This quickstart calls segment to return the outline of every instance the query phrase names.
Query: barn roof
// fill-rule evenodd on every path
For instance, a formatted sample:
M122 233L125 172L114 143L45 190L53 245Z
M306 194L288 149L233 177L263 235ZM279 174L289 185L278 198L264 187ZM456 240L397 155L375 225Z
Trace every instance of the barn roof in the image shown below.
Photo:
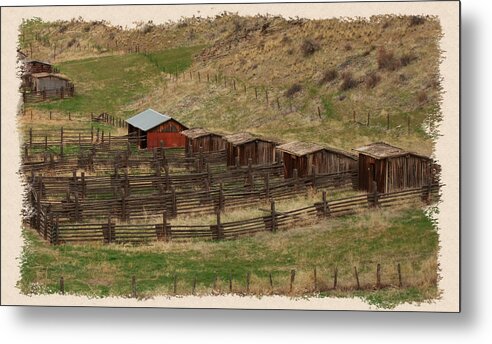
M181 134L182 134L191 139L194 139L209 135L215 135L219 136L220 135L207 131L206 129L200 128L191 128L193 129L188 129L181 132Z
M244 144L245 143L253 141L256 139L253 135L247 132L240 132L242 133L237 133L224 136L224 139L228 142L234 145Z
M301 156L318 152L324 150L334 153L343 155L355 160L355 156L347 152L331 147L327 147L312 143L305 142L295 141L278 146L277 149L281 151L292 155Z
M31 75L32 77L40 79L41 78L52 77L69 81L71 80L66 76L62 74L56 73L52 73L42 72L40 73L32 73Z
M240 132L242 133L237 133L223 136L224 140L234 145L234 146L243 144L255 141L262 141L274 143L278 143L276 141L262 137L255 136L248 132Z
M51 66L52 64L48 62L32 59L27 59L26 58L25 63L38 63L46 65L50 65Z
M134 127L138 128L144 131L147 131L155 127L172 119L170 116L160 113L150 108L126 120L126 122Z
M378 159L397 157L407 155L409 154L429 159L429 157L416 153L404 150L400 148L391 145L384 142L377 142L373 143L353 149L358 152L372 157Z

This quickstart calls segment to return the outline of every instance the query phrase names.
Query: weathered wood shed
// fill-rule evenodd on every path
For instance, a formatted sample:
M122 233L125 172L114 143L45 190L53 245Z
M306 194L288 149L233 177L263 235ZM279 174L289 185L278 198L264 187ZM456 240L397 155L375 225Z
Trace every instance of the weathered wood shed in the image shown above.
M128 124L128 134L137 136L138 138L136 142L140 148L146 148L151 149L155 147L160 147L160 142L162 141L164 147L185 147L185 137L180 133L188 128L173 118L149 108L146 110L126 120Z
M34 91L40 91L63 90L68 91L72 89L72 85L69 78L62 74L56 74L44 72L39 73L35 73L31 74L31 89Z
M432 180L432 159L426 156L404 150L393 146L383 142L378 142L354 149L359 153L359 188L370 192L374 191L372 186L374 181L377 183L378 192L384 193L409 188L418 187L429 184Z
M225 149L225 142L222 136L208 131L202 128L194 128L182 131L181 134L185 136L185 151L187 155L199 152L201 146L203 152L211 152L220 151Z
M32 59L25 59L24 62L24 67L25 73L33 74L36 73L53 73L54 69L53 65L48 62L41 61Z
M293 177L293 170L297 168L298 177L304 177L312 175L313 169L320 174L326 174L353 170L357 168L357 157L354 155L335 148L326 147L316 144L296 141L278 146L277 150L281 153L284 166L284 177L289 178Z
M277 159L275 148L279 143L267 139L256 137L249 133L243 132L224 136L227 159L227 166L232 166L236 165L236 157L238 157L238 162L240 166L246 166L250 157L252 160L252 164L258 165L261 164L269 164L274 163Z

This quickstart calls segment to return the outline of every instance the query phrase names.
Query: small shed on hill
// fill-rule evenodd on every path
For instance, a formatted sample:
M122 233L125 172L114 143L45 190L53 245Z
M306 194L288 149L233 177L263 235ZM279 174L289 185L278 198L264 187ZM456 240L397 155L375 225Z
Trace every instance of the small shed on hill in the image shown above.
M249 158L253 159L251 163L256 165L263 164L271 164L278 160L275 150L278 143L267 139L256 137L249 133L243 132L224 136L227 159L227 166L232 166L236 165L236 157L238 157L238 162L240 166L247 166Z
M284 166L284 178L293 178L293 170L297 168L298 177L304 177L312 175L313 167L317 174L324 174L340 172L356 169L357 161L356 156L338 149L326 147L313 143L301 142L296 141L278 146L277 150L281 153Z
M222 136L208 131L202 128L194 128L182 131L181 134L185 136L185 151L188 156L194 153L198 153L200 151L200 147L202 147L203 152L213 152L220 151L225 149L225 142Z
M31 74L31 89L34 91L42 91L47 90L45 91L56 90L70 90L72 87L72 85L69 78L62 74L57 74L46 72L39 73L35 73Z
M160 146L160 142L162 141L164 147L185 147L185 136L181 135L181 131L188 129L187 127L175 119L167 115L158 112L150 108L126 120L128 124L128 134L133 135L137 137L136 142L140 148L146 148L150 149Z
M418 187L429 184L432 180L432 172L433 164L432 159L426 156L404 150L383 142L377 142L354 149L359 153L359 188L370 192L374 191L372 186L374 181L377 183L378 192L385 193L408 188Z
M39 60L29 59L25 59L24 61L24 65L25 73L31 74L38 73L51 73L55 72L53 65L48 62L41 61Z

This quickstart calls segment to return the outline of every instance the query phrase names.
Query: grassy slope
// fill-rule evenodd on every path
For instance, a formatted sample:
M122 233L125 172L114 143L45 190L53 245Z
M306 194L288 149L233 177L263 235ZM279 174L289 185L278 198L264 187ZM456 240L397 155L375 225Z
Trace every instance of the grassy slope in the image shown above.
M426 300L436 297L436 269L437 235L432 224L422 211L414 208L409 208L398 212L383 211L362 213L358 215L329 221L305 228L274 234L267 233L234 241L202 243L173 243L134 247L113 245L109 246L71 245L52 247L41 241L36 234L28 230L24 231L27 239L22 260L20 288L24 293L43 292L56 292L60 275L65 278L66 292L89 295L113 295L128 296L131 291L129 283L132 275L136 276L139 296L145 297L172 293L172 274L178 274L178 294L190 294L193 278L197 278L197 293L209 293L216 273L219 279L219 289L226 292L228 288L228 278L232 272L235 292L245 291L245 273L252 272L251 291L259 293L268 293L268 274L272 272L276 292L287 292L290 269L298 270L294 294L308 292L312 286L312 268L318 266L318 286L328 289L332 282L332 269L337 266L340 291L323 291L320 296L336 295L346 297L361 296L378 305L388 307L401 302ZM404 284L413 286L401 289L389 288L375 292L347 290L342 289L354 285L352 272L353 266L358 266L361 284L374 284L374 270L377 263L382 263L384 284L397 285L396 264L401 262Z
M76 97L33 105L39 110L78 113L86 116L91 112L97 113L106 112L121 116L125 118L134 113L134 109L125 106L139 100L154 89L165 88L166 83L164 70L183 71L191 65L193 54L200 50L203 46L171 49L147 55L141 54L132 54L83 59L65 62L58 65L61 72L71 77L76 87ZM125 107L127 111L122 111Z
M77 100L59 102L42 107L64 110L83 111L91 109L98 113L105 111L125 116L148 107L152 107L165 111L192 126L202 126L229 131L246 130L287 140L299 139L324 143L349 150L359 145L382 140L426 154L432 154L432 141L426 130L430 118L436 117L439 98L439 82L437 76L439 57L438 43L440 28L438 21L428 19L418 25L412 25L408 17L380 17L365 21L322 20L299 22L279 18L249 17L245 18L229 15L212 20L183 25L160 26L145 34L140 30L118 30L115 34L121 41L136 42L155 52L146 57L149 64L157 59L178 61L183 56L157 52L167 46L161 42L171 41L170 47L180 44L182 48L191 44L205 44L209 45L192 64L192 70L202 74L202 83L198 83L196 73L193 81L180 79L177 83L162 82L162 76L150 75L156 72L136 55L125 55L107 58L124 68L114 68L113 75L103 59L93 59L81 64L78 70L76 62L61 63L61 69L75 80L76 87L85 93L95 85L107 88L107 94L97 97L82 95L89 101ZM62 23L52 25L50 34L65 40L87 24L91 29L79 39L94 39L116 29L101 24L71 23L66 31L59 33ZM411 57L410 63L395 70L378 69L378 51L381 46L392 53L397 62L404 56ZM212 80L216 74L228 76L230 82L206 85L203 80L208 72ZM357 85L347 90L340 90L344 73L351 73ZM304 56L302 46L307 39L313 41L320 49L308 56ZM324 73L333 67L339 75L332 81L320 83ZM302 89L289 100L284 92L296 82ZM367 86L366 77L374 72L380 79L373 89ZM351 122L355 110L357 122L366 124L367 112L371 114L371 127ZM129 81L124 76L125 69L143 68L140 73L128 73ZM103 74L92 75L91 70L103 70L108 78L101 80ZM269 88L270 105L266 106L264 88ZM390 114L391 130L386 130L386 114ZM232 90L232 76L237 80L237 91ZM171 63L161 67L175 68L176 61ZM254 86L259 89L259 98L255 99ZM276 98L279 98L281 109L277 109ZM406 128L410 118L410 130ZM248 87L245 95L243 85ZM317 115L320 107L321 118Z

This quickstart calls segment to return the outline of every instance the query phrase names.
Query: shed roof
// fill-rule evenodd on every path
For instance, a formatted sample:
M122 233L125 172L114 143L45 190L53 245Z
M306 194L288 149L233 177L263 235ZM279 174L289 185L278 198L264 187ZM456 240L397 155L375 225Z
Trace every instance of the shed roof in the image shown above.
M172 119L170 116L160 113L150 108L126 120L127 123L131 125L144 131L147 131L159 125Z
M242 133L237 133L223 136L223 139L232 144L235 146L244 144L255 141L261 141L273 143L277 144L277 141L270 139L265 138L263 137L255 136L248 132L240 132Z
M296 141L284 144L277 147L277 149L283 152L293 155L299 156L303 156L308 154L312 154L323 150L334 153L343 155L352 159L356 158L355 156L349 153L336 148L323 146L313 143Z
M378 159L397 157L407 155L409 154L429 159L429 157L424 155L404 150L400 148L391 145L384 142L377 142L366 145L353 149L358 152L372 157Z
M182 134L191 139L194 139L209 135L213 135L220 136L220 135L210 132L203 128L191 128L193 129L188 129L181 132L181 134Z
M244 144L245 143L253 141L256 139L253 135L247 132L240 132L242 133L237 133L224 136L224 139L228 142L234 145Z
M27 59L26 58L25 63L38 63L46 65L50 65L51 66L52 64L48 62L38 60L34 59Z
M40 73L32 73L31 75L32 77L40 79L41 78L52 77L69 81L71 80L66 76L64 74L56 73L52 73L42 72Z

